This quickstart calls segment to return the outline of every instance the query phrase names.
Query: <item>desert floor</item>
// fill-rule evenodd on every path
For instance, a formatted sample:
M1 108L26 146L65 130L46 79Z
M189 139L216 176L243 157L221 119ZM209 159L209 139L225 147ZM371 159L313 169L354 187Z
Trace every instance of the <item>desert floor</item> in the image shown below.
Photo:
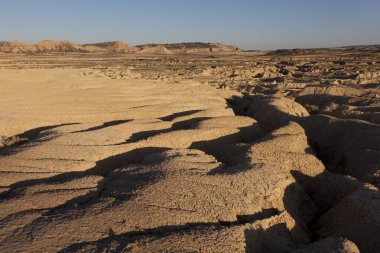
M380 54L321 50L300 52L173 55L160 56L156 55L51 54L47 55L0 54L0 252L360 252L380 252L380 242Z

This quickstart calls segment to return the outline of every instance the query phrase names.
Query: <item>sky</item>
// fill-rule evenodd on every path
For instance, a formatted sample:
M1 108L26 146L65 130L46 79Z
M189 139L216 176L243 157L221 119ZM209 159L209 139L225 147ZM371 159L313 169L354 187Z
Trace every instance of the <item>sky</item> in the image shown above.
M380 0L0 0L0 41L19 40L28 43L34 43L43 40L68 40L78 43L84 43L121 40L133 45L150 43L200 42L219 42L236 45L244 49L265 49L325 47L366 44L380 44Z

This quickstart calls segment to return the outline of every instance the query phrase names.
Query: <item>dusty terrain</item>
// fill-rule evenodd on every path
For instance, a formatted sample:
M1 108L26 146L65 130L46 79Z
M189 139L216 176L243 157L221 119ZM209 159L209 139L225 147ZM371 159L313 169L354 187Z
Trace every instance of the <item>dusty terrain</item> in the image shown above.
M103 43L83 45L44 43L36 47L11 44L0 44L0 93L0 252L360 252L379 253L380 245L380 55L378 47L363 47L304 50L281 50L273 52L240 52L236 47L217 44L184 44L132 46L118 43Z

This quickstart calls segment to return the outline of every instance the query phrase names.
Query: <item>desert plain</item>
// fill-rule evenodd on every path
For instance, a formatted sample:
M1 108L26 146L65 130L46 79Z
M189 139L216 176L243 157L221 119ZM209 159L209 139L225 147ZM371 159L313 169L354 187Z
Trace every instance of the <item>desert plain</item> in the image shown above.
M0 252L303 252L380 252L380 46L375 46L243 52L236 47L219 44L195 43L132 46L119 42L78 45L68 42L45 41L35 45L26 45L19 42L0 42Z

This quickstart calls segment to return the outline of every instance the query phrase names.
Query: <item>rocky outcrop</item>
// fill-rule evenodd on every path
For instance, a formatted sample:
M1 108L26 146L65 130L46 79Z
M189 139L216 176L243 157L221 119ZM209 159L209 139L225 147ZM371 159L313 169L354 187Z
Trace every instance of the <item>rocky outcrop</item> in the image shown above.
M46 251L81 252L103 250L149 252L159 249L170 251L259 252L289 252L312 242L312 233L307 226L316 219L324 202L316 204L314 200L326 193L312 181L301 178L315 178L326 173L324 166L315 156L302 127L289 119L287 124L265 135L258 120L244 116L236 116L223 97L236 93L229 91L219 91L211 87L191 82L170 85L165 82L153 82L145 80L113 81L85 76L78 88L75 81L76 73L66 74L66 94L53 103L70 102L71 109L52 106L48 95L55 94L55 87L62 87L57 70L53 69L47 79L41 78L34 95L40 100L37 106L44 113L35 121L30 121L30 111L19 112L19 121L26 114L22 127L38 124L46 117L57 122L49 127L35 129L26 142L5 147L0 158L0 185L3 190L0 196L0 241L0 251L24 251L35 252ZM351 193L351 188L343 192L329 192L333 201L327 204L333 205ZM340 178L331 178L329 185L341 183ZM37 76L45 76L47 71L34 70ZM89 110L88 103L98 106L95 112ZM85 104L79 99L83 94L89 97ZM14 74L19 76L20 72L15 70ZM312 188L315 194L308 194Z
M339 236L347 238L355 242L361 251L361 252L374 253L378 252L380 246L380 242L377 237L380 233L380 221L379 217L380 203L380 196L378 188L369 185L360 189L349 195L332 208L319 219L316 224L317 235L319 238Z
M309 116L309 114L305 108L301 105L291 99L279 96L247 96L242 99L237 99L234 103L235 110L239 113L238 114L249 116L257 120L264 132L268 132L272 131L277 128L284 126L291 121L298 121L305 117Z
M160 52L160 46L145 51L146 55L99 57L72 54L56 62L64 68L44 68L56 58L50 56L26 55L30 66L21 61L22 55L5 55L11 64L1 63L0 172L0 251L57 252L91 252L95 251L134 252L168 251L173 252L319 252L373 253L378 247L379 187L379 127L375 117L378 110L378 65L374 56L356 58L350 54L334 58L331 51L320 59L312 49L306 56L298 49L295 57L284 54L262 56L252 62L252 54L231 57L226 54L184 55L165 57L150 56ZM109 42L81 47L101 53L127 52L131 47L120 43ZM95 67L71 68L66 66L86 66L93 63ZM39 50L57 47L46 43ZM204 84L214 81L219 90ZM65 61L74 58L76 63Z
M379 175L380 157L380 127L379 125L357 120L343 120L328 116L313 115L313 116L304 121L304 126L307 132L310 141L326 164L330 171L354 177L364 182L368 182L378 186L380 181Z

